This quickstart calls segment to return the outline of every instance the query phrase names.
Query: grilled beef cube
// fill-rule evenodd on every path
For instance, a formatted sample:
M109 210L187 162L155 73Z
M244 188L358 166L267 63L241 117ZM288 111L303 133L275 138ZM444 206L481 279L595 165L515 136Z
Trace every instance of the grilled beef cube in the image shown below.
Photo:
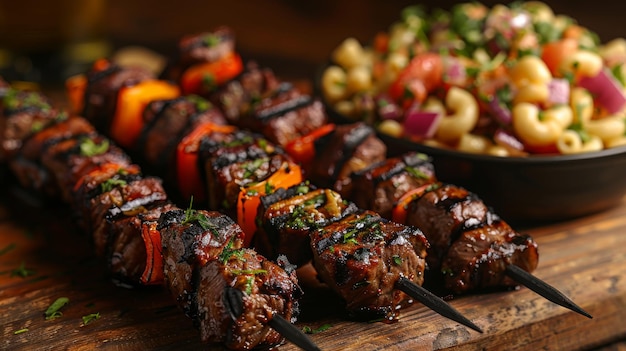
M393 158L389 158L382 162L352 174L352 193L350 197L360 208L366 208L378 213L385 218L391 218L393 208L400 198L412 189L416 189L422 186L436 182L434 167L426 155L412 152Z
M86 73L87 81L87 86L85 92L84 110L82 116L91 122L99 131L109 131L113 118L116 114L118 93L121 88L127 86L132 86L149 79L154 79L154 75L146 69L139 67L121 67L112 63L108 63L108 66L102 70L93 69Z
M232 134L232 137L224 140L217 140L213 138L205 138L200 147L200 159L208 188L209 208L216 210L220 209L228 211L234 210L238 195L241 187L254 182L262 181L281 168L284 162L290 160L289 156L266 140L250 132L239 131Z
M429 269L438 271L441 266L441 260L446 254L450 246L465 229L487 221L490 210L477 195L461 187L449 184L437 184L409 203L407 210L407 224L420 228L428 239L430 246L428 258Z
M386 156L386 146L381 140L377 138L375 132L371 127L360 122L352 124L337 126L333 132L327 134L315 141L315 156L313 161L306 167L305 171L312 182L322 187L329 187L339 192L342 196L347 198L351 192L351 173L359 171L369 166L385 160Z
M118 147L112 144L108 138L98 134L90 136L82 136L65 139L45 149L41 157L41 161L45 168L51 172L55 179L61 192L61 196L65 202L70 203L74 198L73 193L75 184L85 175L99 166L112 163L123 166L129 166L131 161L127 154Z
M132 210L128 215L118 216L108 219L109 241L105 258L109 266L109 272L115 282L121 285L137 286L142 285L159 285L163 283L163 268L161 264L161 242L159 233L156 229L157 221L163 213L173 209L173 205L166 201L158 201L151 204L141 205Z
M321 102L301 92L289 84L285 90L281 89L251 105L247 112L243 113L238 122L239 127L251 130L258 130L271 141L279 145L284 146L290 141L307 134L327 123L327 116Z
M339 220L358 210L353 203L344 201L339 194L329 189L309 189L306 183L286 189L279 189L273 194L262 198L257 215L257 223L262 223L255 236L255 248L262 254L272 259L276 259L280 255L284 255L294 265L301 266L309 262L312 257L310 246L310 232Z
M89 223L93 237L93 242L97 256L104 256L108 247L110 247L111 238L110 236L111 232L110 227L111 223L117 219L133 215L160 204L168 199L167 195L164 190L160 179L153 177L142 178L126 183L116 184L111 190L104 192L93 198L89 202L88 212L90 213L89 219Z
M381 318L389 320L395 319L400 308L412 301L406 294L395 288L395 284L400 277L404 277L421 286L424 279L425 260L428 243L419 229L385 220L373 211L363 211L346 217L342 220L316 230L311 235L311 248L314 256L313 263L321 279L345 300L347 310L354 318L370 320Z
M13 158L28 137L56 122L65 119L67 115L53 108L45 96L38 92L20 91L11 88L7 88L0 95L0 162L6 162Z
M125 165L119 165L114 163L110 163L98 167L80 178L73 188L73 198L70 202L76 215L75 217L80 227L86 232L92 231L92 225L90 221L91 212L91 200L102 193L110 191L115 187L126 184L141 178L141 170L139 166L135 164Z
M459 294L478 289L500 288L504 286L512 287L519 284L506 276L505 272L508 265L516 265L530 273L535 269L538 263L538 250L537 245L530 236L518 233L506 223L497 217L495 220L489 220L474 228L464 231L460 236L450 247L442 263L441 270L444 276L444 285L446 289Z
M303 294L299 286L294 271L287 271L252 250L246 248L237 250L224 250L218 260L214 260L200 268L198 288L197 303L201 338L205 341L223 342L228 348L237 350L260 349L270 349L284 342L284 338L267 324L277 313L289 321L295 322L298 312L298 302Z
M54 124L38 132L26 140L22 147L9 165L11 169L16 176L22 186L36 190L50 196L54 196L58 194L60 190L58 187L53 174L41 164L41 157L45 150L60 142L71 138L82 137L90 137L96 134L94 128L84 118L74 117Z
M195 64L206 62L213 62L233 52L235 48L235 35L232 29L225 26L221 26L210 32L204 32L183 36L178 43L178 47L177 56L170 61L162 74L162 78L169 80L178 82L186 69Z
M175 180L175 170L171 165L175 163L176 147L183 137L199 125L208 122L221 125L226 124L226 120L220 111L214 107L209 101L197 96L186 96L175 99L167 100L157 100L149 103L144 113L144 128L137 144L136 156L144 161L144 167L148 172L162 175L168 183Z
M171 294L188 317L195 321L198 319L195 299L196 293L194 283L198 281L199 268L218 258L224 250L236 250L242 247L245 234L237 224L227 216L218 212L201 210L186 210L176 209L166 213L159 219L157 227L161 234L165 284Z
M251 61L246 64L246 70L237 79L233 79L215 92L210 98L212 102L222 110L229 123L239 125L241 116L249 113L253 105L265 98L274 95L276 91L281 90L284 84L279 82L271 69L265 67L260 68L256 62Z

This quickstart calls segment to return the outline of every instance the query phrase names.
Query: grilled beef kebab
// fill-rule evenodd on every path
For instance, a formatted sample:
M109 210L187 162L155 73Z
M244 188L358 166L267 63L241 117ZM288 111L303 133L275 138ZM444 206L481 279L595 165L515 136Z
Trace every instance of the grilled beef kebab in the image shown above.
M2 90L0 124L0 154L22 185L64 200L76 212L80 228L90 236L97 255L105 259L112 277L120 286L165 285L181 307L199 329L203 342L219 342L234 350L246 350L258 347L274 347L284 342L286 335L306 350L319 349L289 323L295 321L302 292L291 266L284 258L281 265L270 261L251 249L243 247L243 231L229 216L213 211L181 210L170 201L159 178L143 175L141 169L113 142L97 132L94 127L83 118L68 115L55 109L44 96L36 92L19 91L9 87Z

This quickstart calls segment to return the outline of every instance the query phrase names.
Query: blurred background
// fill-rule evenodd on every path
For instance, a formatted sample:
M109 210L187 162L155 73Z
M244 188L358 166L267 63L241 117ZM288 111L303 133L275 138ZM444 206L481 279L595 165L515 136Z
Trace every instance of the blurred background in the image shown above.
M176 50L177 41L185 34L211 30L220 25L233 27L237 37L237 46L244 57L269 66L283 79L310 79L336 45L350 35L366 43L376 32L387 29L392 22L398 19L401 9L408 5L420 3L427 8L448 8L460 1L352 0L319 0L211 1L189 0L172 1L154 0L125 1L121 0L67 0L47 1L25 0L14 1L0 0L0 74L10 81L33 81L50 85L61 84L67 77L84 71L89 63L98 58L111 55L119 49L137 46L148 49L166 57ZM618 1L559 0L546 2L557 13L572 16L581 24L595 31L603 41L626 36L626 3ZM483 1L487 5L509 2Z

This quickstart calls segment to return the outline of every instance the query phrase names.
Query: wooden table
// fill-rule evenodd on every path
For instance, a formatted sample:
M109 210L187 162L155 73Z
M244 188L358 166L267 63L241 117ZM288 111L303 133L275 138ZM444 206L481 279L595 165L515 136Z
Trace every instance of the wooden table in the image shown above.
M450 303L485 330L483 335L441 317L418 303L404 310L398 323L391 324L350 322L342 315L340 301L322 291L307 291L299 326L315 328L328 324L330 329L310 336L323 350L424 350L439 349L462 350L580 350L600 347L626 339L626 200L621 206L588 217L523 230L531 233L540 245L540 263L535 275L558 288L595 317L589 319L547 301L524 287L514 291L484 293L453 298ZM221 345L201 345L198 333L163 288L131 290L115 286L107 277L104 263L93 257L87 240L77 231L68 207L52 203L40 203L14 187L4 174L0 197L0 350L75 350L111 349L120 350L221 350ZM69 297L69 303L61 310L64 315L53 320L44 319L44 310L59 297ZM85 325L82 316L99 313L100 318ZM296 350L288 342L280 350Z

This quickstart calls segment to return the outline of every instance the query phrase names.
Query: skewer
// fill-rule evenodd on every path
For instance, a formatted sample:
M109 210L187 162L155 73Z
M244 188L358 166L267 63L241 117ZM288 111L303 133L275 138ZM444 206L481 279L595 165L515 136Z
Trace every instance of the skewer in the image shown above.
M402 291L436 312L443 316L460 323L478 332L483 333L483 330L464 316L445 301L423 287L418 285L403 277L401 277L396 283L397 289Z
M268 321L268 325L278 332L288 340L304 350L309 351L321 351L321 349L314 343L298 328L278 314L273 314L271 319ZM240 290L230 287L226 287L224 291L224 302L231 314L231 319L236 320L243 312L243 296Z
M511 264L506 267L506 274L514 280L552 302L569 309L591 319L592 315L585 311L561 292L544 281L534 276L526 271L515 265Z

